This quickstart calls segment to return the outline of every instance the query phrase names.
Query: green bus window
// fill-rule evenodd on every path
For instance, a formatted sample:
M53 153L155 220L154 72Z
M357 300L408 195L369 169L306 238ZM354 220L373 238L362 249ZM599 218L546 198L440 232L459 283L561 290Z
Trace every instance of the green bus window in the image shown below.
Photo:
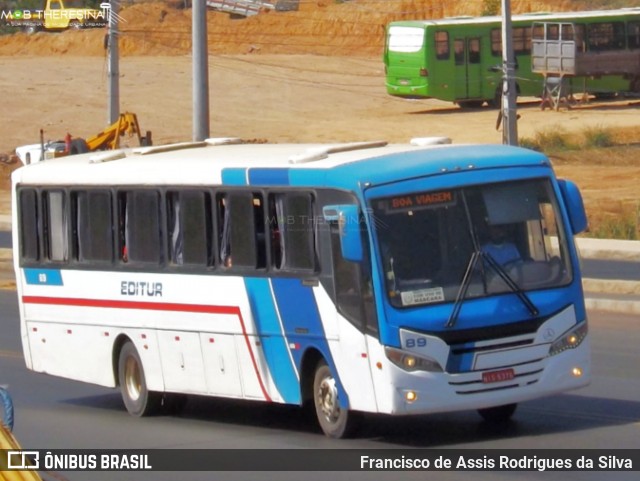
M513 29L513 46L515 55L527 55L531 53L531 29L528 27L518 27Z
M436 58L439 60L448 60L450 57L449 34L445 31L439 31L435 33L435 38Z
M627 26L627 40L629 49L636 49L640 48L640 22L630 22Z
M502 56L502 36L501 29L496 28L491 30L491 51L493 56Z
M606 23L599 23L588 25L588 49L591 51L602 51L624 49L625 45L624 28L624 24L620 22L610 22Z
M76 258L80 262L112 262L113 258L112 199L110 191L81 191L72 194L73 217L75 224L73 229L74 233Z
M586 51L585 34L585 25L581 24L573 24L574 32L574 38L576 47L576 51L582 53Z
M39 242L40 238L38 232L39 214L37 200L37 192L33 189L22 189L19 196L20 234L20 239L21 255L22 259L29 261L35 261L39 260Z
M474 38L469 40L468 47L468 60L470 64L478 64L481 62L480 39L478 38Z
M465 63L464 40L462 39L456 39L454 42L454 57L456 65L462 65Z

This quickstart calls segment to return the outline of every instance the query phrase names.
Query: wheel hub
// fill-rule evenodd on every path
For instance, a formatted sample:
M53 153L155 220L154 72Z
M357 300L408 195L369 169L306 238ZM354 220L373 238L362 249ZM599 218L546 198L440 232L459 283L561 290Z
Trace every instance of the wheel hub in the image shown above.
M324 378L320 384L318 391L318 395L319 405L323 414L329 422L335 422L341 412L337 400L338 394L336 384L334 378Z

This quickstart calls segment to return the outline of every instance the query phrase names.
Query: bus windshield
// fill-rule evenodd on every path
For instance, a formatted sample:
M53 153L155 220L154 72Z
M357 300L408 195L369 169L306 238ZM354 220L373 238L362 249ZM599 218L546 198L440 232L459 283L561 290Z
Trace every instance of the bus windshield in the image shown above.
M395 308L455 301L464 292L463 298L475 298L511 292L517 292L561 286L571 282L572 275L567 246L557 203L550 182L545 179L530 180L397 195L374 200L372 214L386 280L386 290L390 302Z
M388 34L388 50L394 52L401 52L408 53L417 52L421 50L424 44L425 32L424 28L399 26L390 26Z

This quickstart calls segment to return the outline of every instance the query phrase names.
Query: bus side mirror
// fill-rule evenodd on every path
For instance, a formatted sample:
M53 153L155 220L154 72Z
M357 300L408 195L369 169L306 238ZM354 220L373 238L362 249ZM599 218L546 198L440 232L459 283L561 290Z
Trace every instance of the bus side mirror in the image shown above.
M357 205L331 205L323 207L323 214L326 221L338 223L341 249L343 258L352 262L361 262L364 257L361 232L361 221L359 209Z
M576 235L585 231L588 227L588 223L582 197L580 192L576 184L567 180L560 180L558 181L562 195L569 217L573 234Z

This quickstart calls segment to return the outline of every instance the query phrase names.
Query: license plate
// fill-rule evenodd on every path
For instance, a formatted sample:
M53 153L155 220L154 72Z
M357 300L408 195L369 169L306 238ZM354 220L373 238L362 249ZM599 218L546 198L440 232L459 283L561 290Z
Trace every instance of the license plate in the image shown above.
M407 86L410 84L410 81L406 79L400 79L399 82L400 85Z
M506 369L502 370L483 373L483 383L494 383L507 381L511 380L515 378L515 373L513 369Z

